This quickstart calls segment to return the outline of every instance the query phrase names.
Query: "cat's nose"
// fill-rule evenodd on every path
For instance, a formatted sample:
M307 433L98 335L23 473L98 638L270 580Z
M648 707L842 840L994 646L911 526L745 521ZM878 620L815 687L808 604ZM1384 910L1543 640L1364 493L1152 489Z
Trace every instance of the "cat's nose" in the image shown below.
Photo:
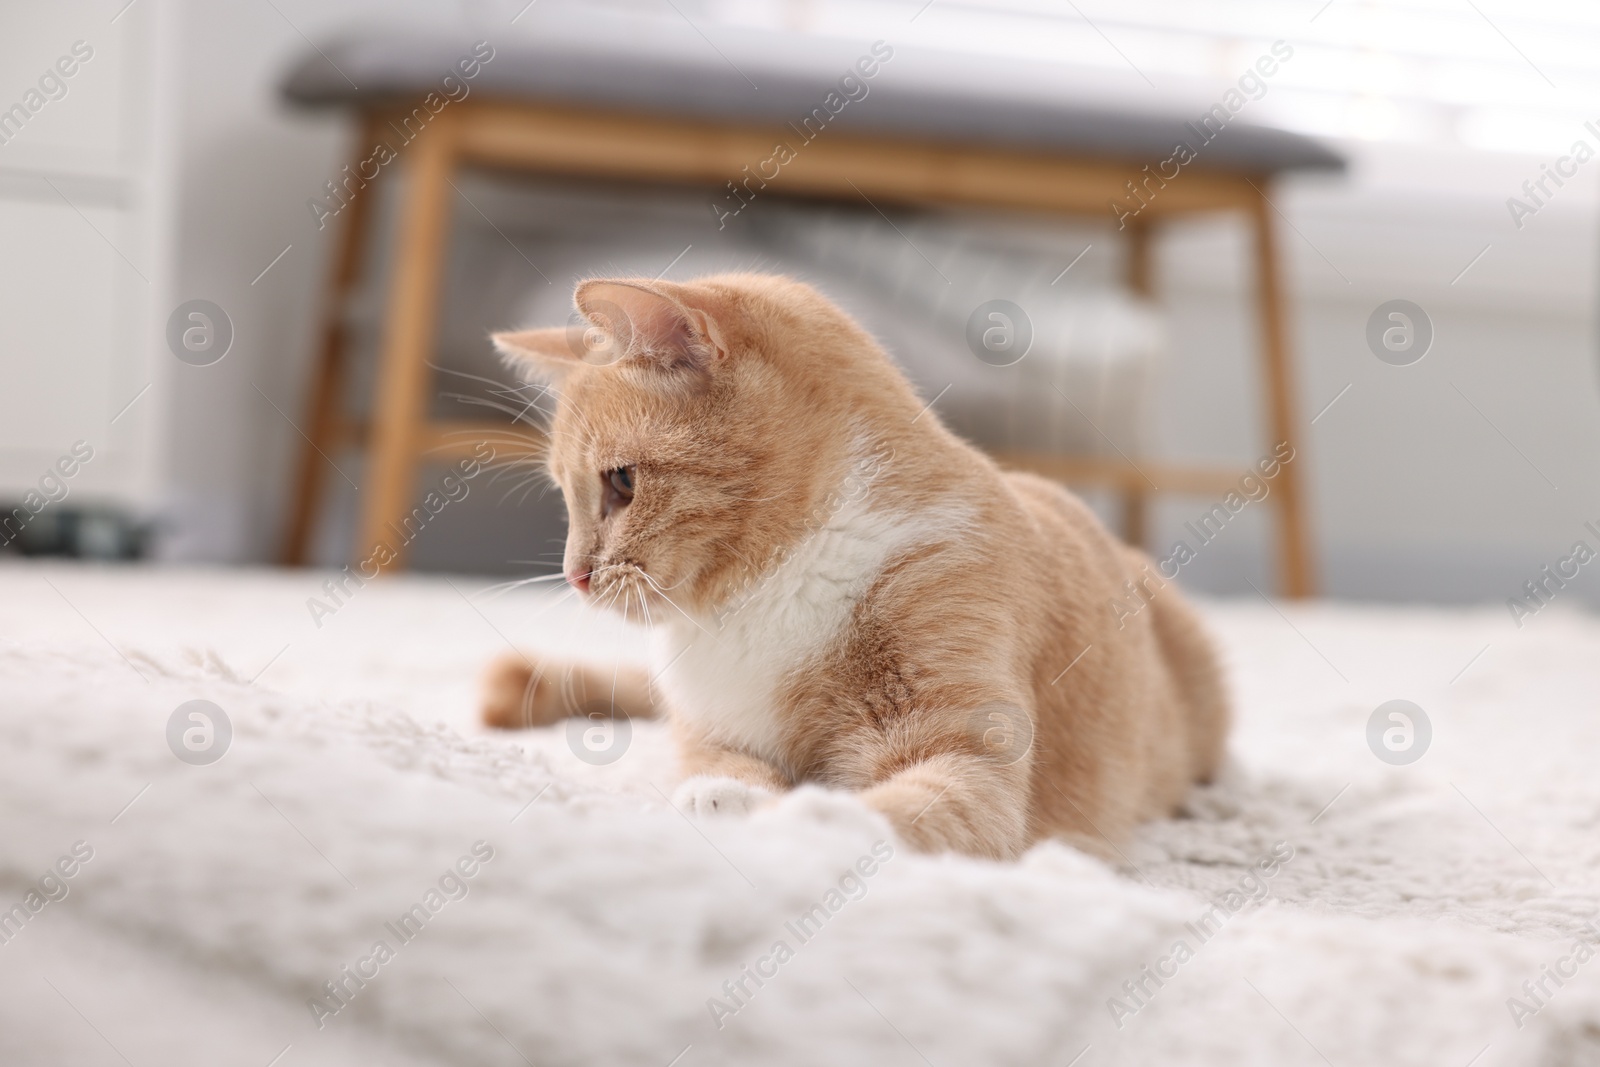
M581 593L587 593L589 589L590 573L586 571L581 573L568 573L566 577L568 582L577 590Z

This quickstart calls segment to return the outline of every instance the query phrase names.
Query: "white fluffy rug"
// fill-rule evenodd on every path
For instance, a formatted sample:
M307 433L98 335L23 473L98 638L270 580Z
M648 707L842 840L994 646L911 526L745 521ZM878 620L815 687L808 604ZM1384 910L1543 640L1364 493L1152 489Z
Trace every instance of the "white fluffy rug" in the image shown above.
M318 627L305 607L324 575L0 566L0 914L20 902L27 917L0 947L0 1062L8 1065L623 1064L1103 1065L1108 1064L1556 1065L1600 1063L1600 964L1572 947L1600 908L1600 715L1600 623L1553 607L1517 631L1506 613L1208 604L1233 672L1240 713L1227 780L1193 799L1191 817L1146 827L1117 870L1053 843L1008 866L906 853L858 864L889 831L849 798L805 789L752 819L691 823L667 804L676 770L660 726L636 723L627 754L606 768L579 762L560 729L491 737L472 723L476 670L507 641L604 660L639 656L639 633L537 594L484 597L480 581L408 578L366 587ZM1409 767L1380 763L1365 742L1368 715L1391 698L1415 700L1433 721L1432 748ZM165 740L169 715L190 699L214 700L232 720L232 748L211 766L181 763ZM28 892L79 841L94 854L33 899L66 895L28 913ZM345 1007L314 1012L306 1002L343 978ZM427 923L407 941L390 928L419 903ZM818 904L820 929L794 925ZM463 856L472 878L443 878Z

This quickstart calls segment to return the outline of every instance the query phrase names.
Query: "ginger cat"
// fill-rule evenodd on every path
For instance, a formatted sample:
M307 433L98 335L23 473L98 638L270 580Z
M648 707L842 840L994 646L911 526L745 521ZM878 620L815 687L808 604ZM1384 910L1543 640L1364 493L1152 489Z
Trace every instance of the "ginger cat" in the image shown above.
M1119 620L1113 608L1148 558L1118 541L1063 487L1029 474L1007 473L946 429L870 335L815 290L783 277L729 274L682 284L638 279L586 280L574 300L588 326L496 334L493 341L520 373L557 393L547 462L570 511L564 573L582 597L653 627L653 670L622 673L507 655L490 668L483 717L494 727L546 725L597 696L632 716L667 715L688 776L673 801L692 813L742 811L804 781L858 792L913 848L1009 859L1040 838L1058 836L1104 856L1140 820L1172 813L1194 782L1211 778L1223 754L1229 715L1212 648L1177 589L1163 589L1142 612Z

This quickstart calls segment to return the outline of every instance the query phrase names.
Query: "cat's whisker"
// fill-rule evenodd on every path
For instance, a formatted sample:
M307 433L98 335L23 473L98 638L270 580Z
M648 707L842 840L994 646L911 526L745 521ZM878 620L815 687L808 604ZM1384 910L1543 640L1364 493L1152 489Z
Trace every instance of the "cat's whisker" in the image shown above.
M529 382L515 383L494 379L453 368L430 363L431 368L456 377L482 383L490 394L508 399L530 399L526 394L533 393L532 399L537 400L554 395L549 386Z
M627 587L620 582L613 585L608 591L608 596L606 602L603 606L606 610L610 610L614 608Z
M542 445L537 453L529 447L525 453L485 467L491 473L490 484L498 483L502 475L521 475L502 499L501 504L518 489L538 484L542 480L554 486L554 479L545 461L549 447Z
M590 435L595 428L591 423L586 412L575 404L568 401L563 404L563 414L569 419L576 422L579 430L586 435ZM553 435L558 432L553 426L551 431Z
M541 397L550 394L549 387L533 383L526 383L515 384L440 365L430 361L427 366L440 372L480 382L491 387L492 390L516 393L531 389L538 391Z
M633 594L633 585L624 579L619 579L617 584L619 589L620 613L624 620L628 620Z
M504 506L511 496L519 490L524 490L523 497L518 500L519 506L526 498L527 493L538 484L538 475L532 475L513 484L501 497L497 506Z
M504 507L514 493L525 484L520 480L505 491L496 503L496 507Z
M754 570L760 570L752 560L726 540L721 538L714 538L712 542L725 548Z
M651 578L649 579L658 591L664 593L668 590L673 590L678 588L688 581L690 576L687 574L677 582L669 586L663 586L658 580ZM641 575L645 572L640 568Z
M550 388L530 383L514 385L466 372L429 363L433 369L487 385L490 396L520 404L519 410L513 410L481 397L470 394L452 392L439 394L448 399L454 399L461 403L493 407L511 416L515 422L522 422L532 425L539 425L526 418L527 411L536 410L549 419L555 413L539 406L540 401L552 396ZM535 391L531 397L524 394L529 390Z
M539 397L530 399L499 393L493 393L489 396L483 396L467 393L443 392L440 396L461 403L492 408L512 416L513 422L536 426L540 425L527 417L529 412L536 412L548 419L554 417L554 409L541 406Z
M784 498L788 492L781 492L768 496L757 497L753 496L739 496L724 492L722 495L726 498L743 503L766 503ZM793 488L798 489L800 484L796 482Z
M566 579L564 573L557 573L513 580L488 587L479 591L479 595L486 595L486 599L497 599L515 589L535 584Z
M638 608L645 618L645 626L654 629L656 622L650 615L650 598L645 597L645 590L641 589L638 592Z
M543 464L530 464L526 462L512 462L500 466L492 471L488 484L496 484L504 477L516 478L515 485L520 486L529 481L536 482L542 478L547 478L547 473L543 468Z
M529 410L538 410L547 415L532 402L520 409L493 399L457 393L442 393L443 398L455 400L465 405L488 408L505 414L512 418L514 423L521 423L540 429L544 427L526 416Z
M525 501L527 494L532 492L540 484L535 480L523 479L510 486L496 503L496 507L504 507L519 491L523 494L517 498L516 504L519 506Z
M545 433L536 427L526 431L508 427L494 434L477 431L475 436L489 443L505 447L509 450L506 454L492 457L497 467L509 467L546 464L552 449L551 441Z
M536 489L540 489L541 496L551 488L545 475L548 473L541 470L539 474L526 480L524 490L518 501L519 506L526 502L528 495Z
M697 620L677 604L659 585L649 574L641 569L634 568L635 572L647 582L666 602L700 630L709 636L716 637L708 630Z
M512 586L531 583L561 580L565 578L564 572L530 577L519 579L509 583L504 583Z

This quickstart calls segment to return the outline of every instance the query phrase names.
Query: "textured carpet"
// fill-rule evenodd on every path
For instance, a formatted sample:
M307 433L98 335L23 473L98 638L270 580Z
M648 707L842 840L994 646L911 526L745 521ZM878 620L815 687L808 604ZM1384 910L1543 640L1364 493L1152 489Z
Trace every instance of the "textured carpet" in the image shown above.
M660 726L636 722L625 754L605 767L579 761L563 729L486 736L472 723L476 671L508 642L605 661L640 657L642 634L541 594L488 595L475 579L409 578L363 588L337 606L320 589L325 575L11 566L0 576L0 1064L677 1064L1430 1064L1435 1066L1600 1063L1600 968L1581 939L1599 911L1600 622L1553 606L1518 630L1504 609L1463 612L1230 603L1204 605L1231 668L1240 714L1225 780L1195 796L1187 817L1146 826L1115 870L1061 845L1044 844L1010 866L895 851L887 827L848 798L805 789L753 818L692 823L666 804L677 770ZM1421 760L1391 767L1368 748L1368 717L1397 697L1425 709L1433 738ZM225 756L206 766L180 761L166 737L175 708L197 698L222 707L233 731ZM337 609L313 619L311 596Z

